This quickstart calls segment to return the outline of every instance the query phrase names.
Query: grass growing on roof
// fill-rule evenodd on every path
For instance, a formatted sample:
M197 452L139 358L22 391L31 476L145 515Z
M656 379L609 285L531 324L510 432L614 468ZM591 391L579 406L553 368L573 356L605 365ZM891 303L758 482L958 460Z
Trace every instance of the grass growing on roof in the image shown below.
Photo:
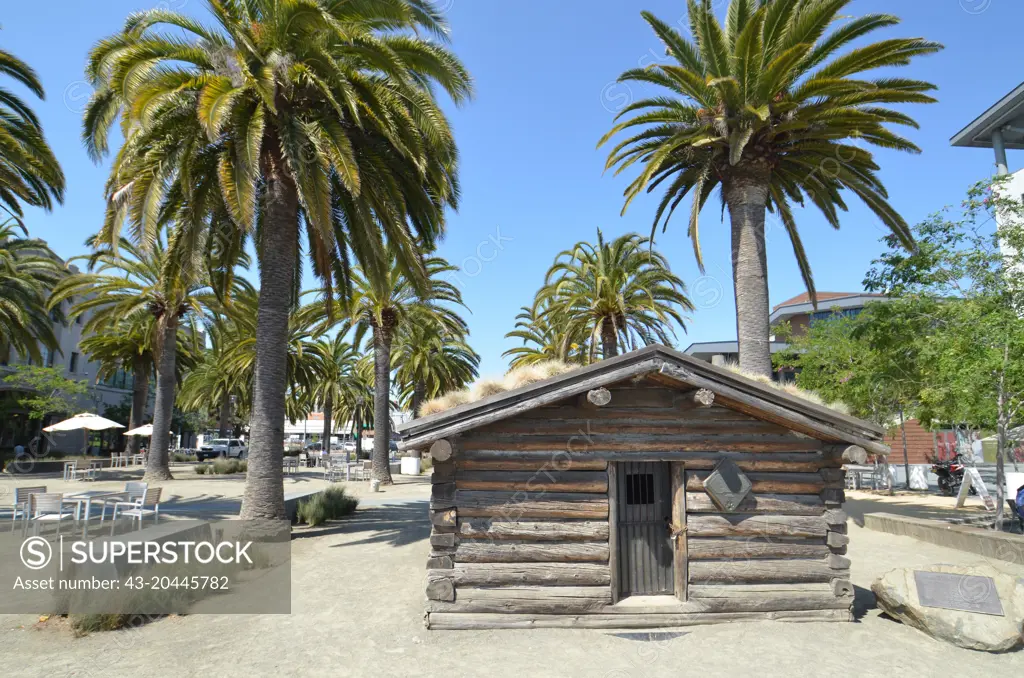
M446 411L465 404L474 402L572 371L580 366L558 361L548 361L512 369L501 379L487 378L481 379L467 389L453 392L427 402L420 409L420 416L426 416Z

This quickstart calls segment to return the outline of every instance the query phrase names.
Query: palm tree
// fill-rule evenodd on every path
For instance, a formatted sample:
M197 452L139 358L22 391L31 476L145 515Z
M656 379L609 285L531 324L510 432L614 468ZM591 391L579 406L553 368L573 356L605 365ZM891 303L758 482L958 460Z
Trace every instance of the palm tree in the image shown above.
M200 232L210 226L203 216L224 202L239 234L256 233L261 277L249 471L242 512L244 518L284 518L282 467L289 317L298 297L299 239L304 231L314 273L327 290L348 289L351 257L370 275L385 275L392 250L416 286L427 284L419 251L431 249L444 230L444 209L458 205L457 154L451 129L433 94L438 86L459 104L471 95L471 78L445 45L447 26L430 0L368 0L348 3L329 0L206 0L216 27L161 9L131 15L123 31L97 44L89 58L88 75L96 90L84 117L87 147L97 160L108 151L108 130L119 115L128 136L115 161L108 186L108 217L102 233L112 242L126 217L138 239L150 240L161 224L162 205L185 204L191 216L180 220L191 235L182 241L201 243Z
M92 334L83 338L79 345L83 354L91 361L99 363L99 369L96 375L98 381L114 376L118 370L126 369L131 371L133 378L132 403L128 428L134 429L144 425L148 401L150 376L155 362L153 352L155 323L148 317L136 316L131 319L117 322L100 333ZM137 454L140 446L140 440L136 435L128 439L129 454Z
M11 350L38 362L42 359L39 348L40 343L52 350L57 350L58 342L53 330L53 320L47 306L47 299L51 290L67 272L62 263L43 241L27 238L27 232L21 224L12 218L0 223L0 358L8 358ZM55 318L61 319L60 310L56 309Z
M414 313L412 318L402 326L396 336L392 365L396 370L395 378L398 385L400 404L411 411L414 417L419 416L419 410L426 400L440 396L451 391L463 389L478 376L480 357L465 341L464 335L451 333L435 322L431 315Z
M65 189L65 177L44 136L39 120L30 107L18 96L5 87L0 87L0 172L0 206L21 224L23 215L22 204L52 210L54 202L63 203ZM10 77L27 88L40 99L45 99L45 93L39 78L32 68L9 52L0 49L0 73Z
M506 338L520 339L522 344L504 352L501 356L510 358L510 369L556 360L574 363L587 364L590 353L588 337L570 337L566 336L564 327L557 324L548 311L550 299L540 298L530 307L524 306L516 317L515 329L506 334Z
M71 317L89 315L82 332L88 334L112 332L122 321L152 323L152 350L157 366L156 393L152 436L145 477L152 480L172 480L169 468L169 444L179 367L178 360L185 346L178 347L179 329L201 311L198 297L207 290L205 271L176 266L161 240L155 240L147 250L125 239L121 239L118 250L103 248L84 258L88 260L88 272L71 275L54 288L49 304L54 308L67 299L78 298L70 310ZM87 243L95 248L100 243L94 238ZM193 327L186 335L193 336L197 333Z
M579 242L574 247L559 254L546 276L545 284L538 293L538 299L549 302L546 311L551 323L562 327L563 343L577 337L587 337L592 362L599 341L604 359L617 355L619 346L636 349L638 338L644 345L656 342L671 344L675 336L673 322L686 331L682 311L693 311L693 306L686 294L684 282L671 272L666 258L652 247L650 239L634 234L626 234L608 243L598 229L597 243ZM561 352L565 354L568 348L563 344Z
M390 419L390 381L392 365L392 343L399 329L413 318L418 322L429 322L450 333L466 334L466 322L448 306L463 305L460 291L440 276L457 270L439 257L430 257L424 261L427 276L426 291L421 293L403 269L399 257L393 256L388 271L383 275L376 275L358 268L353 275L353 295L349 301L350 321L357 326L354 343L361 344L366 331L372 332L374 363L374 421L373 476L383 484L391 484L389 463Z
M787 230L807 290L817 303L813 278L791 207L812 203L835 229L839 227L839 212L848 209L840 192L846 188L863 201L906 246L913 244L906 222L891 206L872 154L864 145L918 153L916 145L889 130L888 124L918 127L908 115L885 107L892 104L933 102L930 83L896 77L864 78L861 74L878 68L908 65L914 57L937 52L942 46L922 39L893 39L851 46L875 30L899 23L897 16L870 14L839 23L850 0L731 0L724 29L715 16L712 0L688 0L692 41L646 11L643 16L666 47L672 62L624 72L619 80L663 87L668 95L642 99L624 108L602 145L623 130L641 129L613 147L606 165L619 173L639 163L640 175L627 187L624 211L637 196L664 186L651 231L666 225L685 195L692 196L688 233L703 272L697 215L719 185L724 205L729 207L740 363L743 371L771 375L765 231L766 210L773 210Z
M309 351L318 362L312 387L308 395L312 401L321 405L324 418L323 441L323 452L329 455L333 428L333 416L335 405L347 400L347 391L353 387L359 354L355 346L345 341L343 335L339 333L332 338L321 338L312 344Z

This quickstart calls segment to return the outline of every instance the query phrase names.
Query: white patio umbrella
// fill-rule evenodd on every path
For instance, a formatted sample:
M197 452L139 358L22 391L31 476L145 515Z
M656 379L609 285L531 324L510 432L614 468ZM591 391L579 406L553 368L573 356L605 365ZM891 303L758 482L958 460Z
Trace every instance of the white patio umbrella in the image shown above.
M124 428L124 426L118 423L95 414L87 413L82 413L71 418L45 428L42 430L49 432L71 431L84 429L88 430L97 431L106 430L114 428Z
M137 428L124 432L124 436L138 436L151 437L153 434L153 424L146 424Z

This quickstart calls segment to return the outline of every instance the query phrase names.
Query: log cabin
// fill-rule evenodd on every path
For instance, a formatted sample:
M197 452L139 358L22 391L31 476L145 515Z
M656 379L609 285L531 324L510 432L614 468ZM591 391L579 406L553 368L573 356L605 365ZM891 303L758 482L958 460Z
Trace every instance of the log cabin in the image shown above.
M888 454L880 427L657 344L399 426L399 449L428 452L433 460L430 551L426 566L427 627L442 630L545 627L630 628L676 627L738 620L851 621L853 599L844 500L843 463L862 463L868 454Z

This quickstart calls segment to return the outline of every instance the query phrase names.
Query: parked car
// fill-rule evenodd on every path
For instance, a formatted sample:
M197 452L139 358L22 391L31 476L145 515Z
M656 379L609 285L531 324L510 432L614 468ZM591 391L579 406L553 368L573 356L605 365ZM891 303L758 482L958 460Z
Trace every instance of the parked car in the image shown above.
M247 457L247 447L245 443L238 439L213 439L201 447L197 452L197 459L200 461L220 457L243 459Z
M308 452L312 452L314 451L318 452L322 450L323 446L321 442L313 442L305 446L305 450Z

